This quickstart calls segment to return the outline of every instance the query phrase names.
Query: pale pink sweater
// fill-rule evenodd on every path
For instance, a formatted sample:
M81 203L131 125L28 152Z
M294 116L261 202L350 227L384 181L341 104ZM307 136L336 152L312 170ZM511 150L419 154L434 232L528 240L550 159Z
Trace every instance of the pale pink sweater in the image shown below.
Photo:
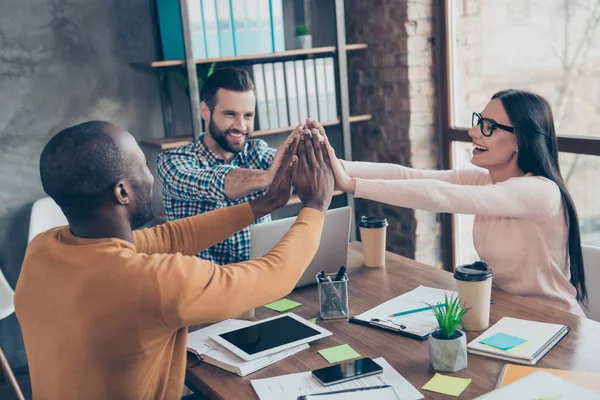
M568 231L564 217L562 200L558 185L547 179L529 174L502 182L493 184L487 170L475 167L463 170L434 171L413 169L393 164L357 162L342 162L350 177L356 178L356 197L408 208L419 209L440 213L475 214L473 234L475 247L481 259L492 268L494 275L493 281L495 286L511 293L526 297L536 298L554 307L585 317L582 309L576 300L576 290L570 282L570 273L567 247Z

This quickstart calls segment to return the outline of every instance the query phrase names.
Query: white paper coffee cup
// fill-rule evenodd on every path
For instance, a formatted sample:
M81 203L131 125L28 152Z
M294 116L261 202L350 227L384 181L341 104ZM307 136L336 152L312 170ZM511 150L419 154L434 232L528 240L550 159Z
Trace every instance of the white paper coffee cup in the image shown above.
M464 324L463 328L470 331L480 331L489 328L491 291L493 274L491 268L484 262L478 261L472 264L464 265L457 267L454 276L461 301L469 309L463 317Z
M370 217L362 216L359 224L361 236L361 240L363 244L364 262L367 267L380 267L385 265L386 234L388 223L385 217Z

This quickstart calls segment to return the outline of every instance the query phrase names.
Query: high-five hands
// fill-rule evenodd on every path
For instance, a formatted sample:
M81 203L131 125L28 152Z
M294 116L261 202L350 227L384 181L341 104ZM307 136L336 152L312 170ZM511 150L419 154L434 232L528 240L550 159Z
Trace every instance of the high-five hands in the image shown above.
M314 129L312 133L308 130L304 130L297 145L297 150L298 164L293 173L294 186L297 194L305 207L315 208L320 211L325 212L330 205L334 187L334 178L328 153L324 141L319 140L318 130Z
M342 178L346 177L350 180L341 163L335 156L335 152L328 142L324 129L317 121L307 119L306 124L298 126L278 149L270 171L273 175L272 182L265 195L250 202L255 218L257 219L288 203L291 192L292 180L298 196L305 206L325 212L330 205L337 174L334 178L334 170ZM344 179L343 185L337 184L342 190L347 186Z
M319 139L324 141L325 146L335 178L335 187L347 193L354 194L356 189L356 180L351 178L345 170L343 165L336 155L334 149L329 142L328 138L322 125L315 120L307 119L304 127L303 128L303 132L309 130L318 132L319 136Z

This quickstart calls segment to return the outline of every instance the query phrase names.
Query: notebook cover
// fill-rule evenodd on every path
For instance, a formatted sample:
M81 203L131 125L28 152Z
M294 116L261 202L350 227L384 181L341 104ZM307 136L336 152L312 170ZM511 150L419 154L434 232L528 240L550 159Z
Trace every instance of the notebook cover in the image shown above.
M531 374L537 371L543 371L562 378L570 382L594 391L600 393L600 373L571 371L543 368L531 367L527 366L510 364L506 364L503 369L498 381L496 388L502 387Z

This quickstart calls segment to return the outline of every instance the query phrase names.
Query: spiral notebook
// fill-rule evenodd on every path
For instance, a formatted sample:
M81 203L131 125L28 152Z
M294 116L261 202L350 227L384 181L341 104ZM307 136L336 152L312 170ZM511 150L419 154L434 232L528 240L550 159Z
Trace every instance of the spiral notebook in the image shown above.
M445 302L445 297L457 296L457 292L424 286L420 286L410 291L403 294L350 319L350 322L373 327L390 331L406 336L420 340L424 340L428 337L430 333L437 329L438 325L436 318L431 310L426 310L397 317L389 317L393 314L423 308L429 305L434 305Z
M545 323L506 317L504 317L478 337L468 344L467 348L470 353L487 356L522 364L534 365L558 343L569 331L569 327L565 325ZM489 346L481 342L499 333L520 338L526 341L524 344L507 351Z

